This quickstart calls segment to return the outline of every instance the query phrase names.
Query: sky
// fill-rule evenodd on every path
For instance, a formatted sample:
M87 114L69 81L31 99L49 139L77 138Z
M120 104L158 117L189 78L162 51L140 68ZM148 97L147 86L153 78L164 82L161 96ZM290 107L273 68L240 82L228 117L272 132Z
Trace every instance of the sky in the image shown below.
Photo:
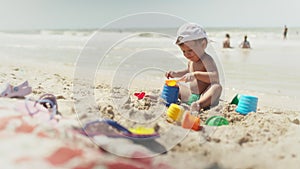
M0 30L20 30L43 29L92 29L99 28L121 17L138 13L151 12L164 13L179 17L191 22L195 22L208 27L282 27L286 25L289 27L300 27L300 9L300 0L150 0L93 0L0 0ZM169 26L168 21L162 25Z

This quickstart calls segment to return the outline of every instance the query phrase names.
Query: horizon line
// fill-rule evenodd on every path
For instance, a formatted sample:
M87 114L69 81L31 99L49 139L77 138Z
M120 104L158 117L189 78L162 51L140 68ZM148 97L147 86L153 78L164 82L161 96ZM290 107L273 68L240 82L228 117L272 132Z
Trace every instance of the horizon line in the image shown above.
M91 28L36 28L12 29L0 29L0 32L10 32L29 31L40 31L45 30L54 31L73 30L101 30L101 29L102 28L93 28L89 27ZM261 29L268 28L266 29L275 28L283 28L283 26L206 26L203 28L208 29ZM155 29L178 29L178 27L132 27L128 28L116 28L102 29L102 30L137 30L150 29L148 28ZM292 27L287 27L292 29L295 28L300 28L300 26L290 26Z

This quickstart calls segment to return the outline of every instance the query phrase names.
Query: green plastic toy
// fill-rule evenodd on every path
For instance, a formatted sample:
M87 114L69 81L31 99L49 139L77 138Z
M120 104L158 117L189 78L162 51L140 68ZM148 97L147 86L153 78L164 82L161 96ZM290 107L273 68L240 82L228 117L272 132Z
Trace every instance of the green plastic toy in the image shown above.
M233 104L238 105L239 101L239 100L241 96L240 94L236 94L234 98L232 100L230 104Z
M229 123L227 119L221 116L214 116L210 117L210 118L206 120L205 124L209 126L217 126L228 125Z

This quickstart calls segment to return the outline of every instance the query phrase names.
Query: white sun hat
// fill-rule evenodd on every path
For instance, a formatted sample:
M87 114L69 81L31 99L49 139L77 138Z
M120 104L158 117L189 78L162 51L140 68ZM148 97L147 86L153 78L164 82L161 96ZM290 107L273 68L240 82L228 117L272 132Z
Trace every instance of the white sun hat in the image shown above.
M177 32L177 37L176 44L178 45L186 42L189 41L200 39L207 38L207 35L205 31L201 26L194 23L186 23L179 28Z

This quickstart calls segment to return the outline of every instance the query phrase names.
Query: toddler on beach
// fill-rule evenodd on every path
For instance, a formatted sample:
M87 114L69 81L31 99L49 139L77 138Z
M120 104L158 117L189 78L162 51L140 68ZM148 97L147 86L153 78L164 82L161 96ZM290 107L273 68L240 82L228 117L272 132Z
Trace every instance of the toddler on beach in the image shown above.
M192 23L187 23L180 27L177 33L177 38L176 43L180 48L182 50L183 54L189 61L186 69L179 71L172 71L166 72L165 76L169 79L170 78L179 78L178 81L191 82L189 87L183 84L179 84L179 97L182 102L186 103L191 106L191 111L198 111L201 109L206 109L219 103L219 99L221 95L222 89L219 78L217 67L213 59L210 55L205 52L208 43L206 31L200 26L196 24Z

